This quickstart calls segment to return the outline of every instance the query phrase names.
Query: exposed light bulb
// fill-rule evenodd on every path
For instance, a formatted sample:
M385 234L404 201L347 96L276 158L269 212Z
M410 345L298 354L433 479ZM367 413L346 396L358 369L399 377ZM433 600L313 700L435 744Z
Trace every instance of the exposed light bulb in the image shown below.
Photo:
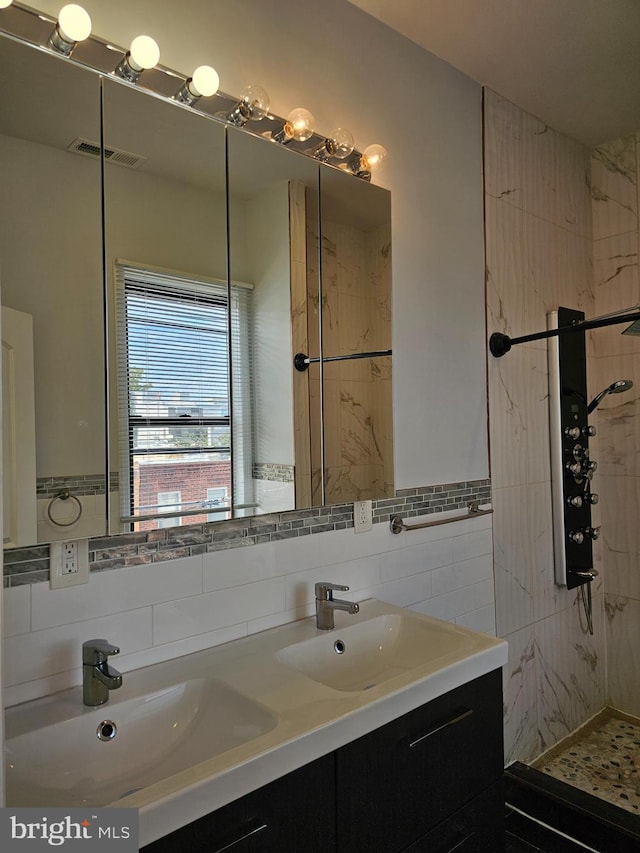
M348 129L342 128L337 128L325 142L325 147L329 156L339 159L343 159L347 157L353 152L354 146L354 139L352 134Z
M11 4L13 0L0 0L0 9L8 8Z
M378 168L384 163L388 156L388 153L382 145L377 144L373 144L364 149L361 159L363 170L368 171Z
M87 39L91 32L91 19L88 13L80 6L76 4L68 4L61 9L58 19L58 26L61 35L66 41L73 42L79 42Z
M284 127L285 134L290 138L300 142L304 142L310 138L314 134L315 119L309 111L303 108L296 108L288 114Z
M159 61L160 55L159 47L153 38L145 35L140 35L133 39L130 46L129 55L129 62L135 71L140 73L144 70L150 69L156 66Z
M192 77L188 78L175 95L173 96L176 101L192 106L202 97L211 97L218 91L219 85L219 76L215 69L207 65L202 65L194 70Z
M315 120L312 114L307 110L303 108L296 108L288 114L287 118L279 130L274 132L269 131L262 135L278 143L285 145L293 141L304 142L311 138L314 132Z
M242 102L249 111L249 118L256 120L260 120L268 113L270 105L269 95L262 87L254 84L248 86L243 90L242 97Z
M47 42L48 47L65 56L70 55L78 42L86 40L91 32L91 19L88 13L80 6L76 4L68 4L61 9L57 23Z
M227 121L236 126L241 127L245 125L248 120L261 120L269 112L270 101L267 92L260 86L253 84L246 87L242 93L241 99L235 107L230 113L220 115Z
M154 68L159 61L160 55L159 47L153 38L141 34L132 40L129 50L121 59L114 71L115 75L133 83L137 81L143 71Z
M218 90L220 81L218 73L213 67L206 65L202 65L195 69L191 79L187 85L194 96L199 97L212 97Z

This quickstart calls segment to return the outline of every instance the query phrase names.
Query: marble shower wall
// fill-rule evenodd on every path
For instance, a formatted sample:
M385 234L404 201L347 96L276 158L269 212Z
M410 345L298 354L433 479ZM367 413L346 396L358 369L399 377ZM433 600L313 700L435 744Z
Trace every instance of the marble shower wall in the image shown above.
M494 511L494 560L497 633L509 641L510 659L504 675L505 760L531 760L603 707L605 694L603 596L600 582L594 586L594 637L588 634L576 594L554 584L554 570L549 451L547 350L545 341L517 346L501 360L488 355L490 450ZM514 336L546 329L546 314L560 305L594 312L590 186L590 152L489 90L484 92L487 332L499 331Z
M622 325L599 330L593 337L594 356L589 365L589 376L594 381L590 390L593 395L618 379L633 379L635 386L630 392L606 397L596 411L598 462L598 485L602 534L598 544L597 555L604 580L607 640L608 700L614 707L640 716L640 665L637 660L637 650L640 644L640 457L640 337L621 334ZM640 283L638 269L638 172L640 137L638 133L598 147L592 154L592 197L594 252L595 311L598 315L640 304Z

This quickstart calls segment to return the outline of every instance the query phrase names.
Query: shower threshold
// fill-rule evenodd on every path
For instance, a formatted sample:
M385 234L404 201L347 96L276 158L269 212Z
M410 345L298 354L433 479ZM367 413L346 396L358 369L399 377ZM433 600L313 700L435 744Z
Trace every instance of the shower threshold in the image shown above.
M640 720L607 708L582 727L540 757L530 766L516 762L505 769L505 790L507 806L512 808L525 819L541 824L576 842L584 849L604 853L636 853L640 848Z

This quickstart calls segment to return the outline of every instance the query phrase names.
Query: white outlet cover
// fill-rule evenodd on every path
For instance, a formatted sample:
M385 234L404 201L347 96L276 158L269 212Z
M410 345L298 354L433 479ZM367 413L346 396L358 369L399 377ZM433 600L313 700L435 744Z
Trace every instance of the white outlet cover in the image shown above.
M55 542L50 544L49 558L50 588L55 589L64 588L89 582L88 539L80 539L67 542ZM78 568L77 572L63 574L65 546L72 543L76 545Z
M354 516L354 533L361 533L371 531L373 526L372 515L372 501L369 500L354 502L354 508L353 512Z

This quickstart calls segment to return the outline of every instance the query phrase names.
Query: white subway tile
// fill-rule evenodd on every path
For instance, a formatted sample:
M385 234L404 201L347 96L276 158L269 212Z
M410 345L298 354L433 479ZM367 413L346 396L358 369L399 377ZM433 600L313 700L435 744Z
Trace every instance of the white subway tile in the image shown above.
M448 538L412 546L392 553L382 555L382 581L384 582L434 569L452 563L452 540Z
M241 547L211 552L203 555L203 566L204 588L205 592L246 584L274 577L282 573L276 561L276 554L275 543L271 542L258 545Z
M495 636L495 608L491 605L475 610L456 618L456 623L468 628Z
M196 595L202 591L202 558L198 556L120 569L91 573L89 583L52 591L47 583L32 584L32 630L38 630L130 610L189 595Z
M484 555L469 560L433 570L432 575L432 594L437 595L487 580L493 580L493 564L491 555Z
M353 527L342 530L308 535L275 541L276 557L279 574L288 574L294 572L302 572L314 568L331 566L335 564L396 550L402 548L402 542L388 530L388 524L373 524L373 529L367 533L355 534Z
M151 608L144 608L99 618L93 618L43 630L33 631L29 634L6 638L4 642L6 684L13 685L51 676L81 666L83 642L93 638L103 638L120 647L124 655L151 646Z
M28 633L31 628L31 617L30 613L31 603L31 588L36 585L29 584L3 589L3 633L5 637Z
M363 591L366 595L396 606L406 607L423 601L431 597L431 572L425 572L375 586Z
M461 562L477 556L492 554L492 533L491 529L482 530L453 537L453 563Z
M203 594L153 606L153 644L158 645L172 642L265 616L285 609L284 580L280 577Z
M286 580L286 609L292 609L301 607L315 599L315 583L324 581L349 586L349 593L336 592L336 597L351 600L358 600L358 591L380 582L380 556L376 555L340 563L295 574L287 575Z

